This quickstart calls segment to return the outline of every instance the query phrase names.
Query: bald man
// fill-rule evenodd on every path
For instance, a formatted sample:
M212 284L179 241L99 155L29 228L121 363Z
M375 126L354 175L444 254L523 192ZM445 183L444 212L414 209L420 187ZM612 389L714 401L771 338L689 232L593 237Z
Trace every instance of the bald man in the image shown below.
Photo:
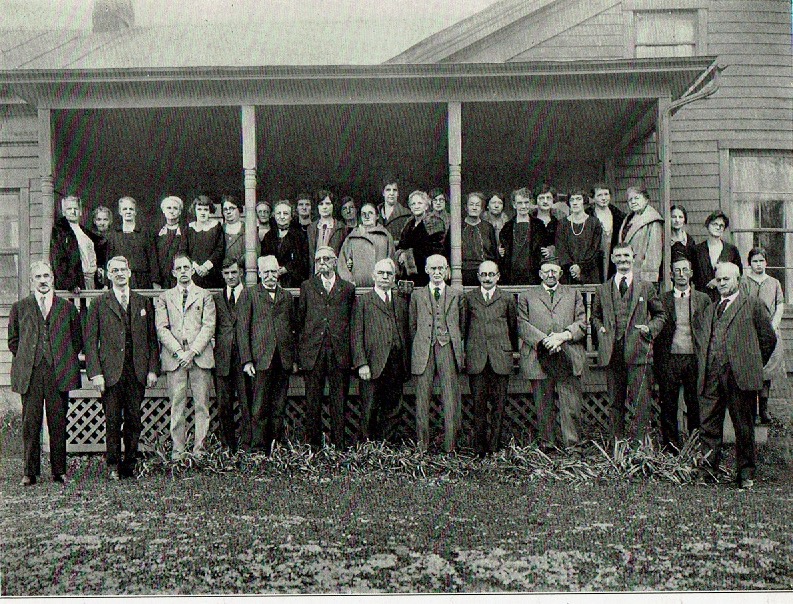
M539 274L541 285L520 293L518 297L518 327L520 336L521 370L522 376L532 382L533 397L537 412L538 436L543 445L556 446L556 426L558 416L563 446L573 446L579 443L578 422L582 398L581 377L587 362L582 341L586 333L586 323L584 302L580 290L558 283L563 269L554 257L541 263Z
M740 267L731 263L719 263L716 268L715 279L720 300L711 307L711 316L704 321L710 325L708 346L701 349L699 383L701 423L701 444L704 452L710 451L709 463L714 471L719 467L725 412L728 411L735 429L736 441L737 484L742 488L752 488L754 480L756 464L754 427L757 395L763 384L763 367L770 357L776 344L776 337L767 308L760 300L739 292Z
M516 303L513 294L503 292L497 286L500 276L496 262L486 261L478 265L477 276L481 287L465 293L466 325L466 371L469 376L469 382L474 405L474 448L481 457L500 449L504 408L509 378L513 368L512 352L517 349Z
M362 403L362 415L359 436L360 441L385 439L399 404L408 368L408 302L395 288L396 266L392 258L384 258L375 264L371 277L374 282L374 288L357 299L352 323L353 353L353 366L359 377L359 387Z
M425 264L425 271L430 281L428 285L412 291L410 306L410 329L412 345L411 360L411 371L416 377L416 406L417 440L419 447L426 450L429 445L429 402L435 376L439 376L445 428L444 448L448 453L456 449L456 436L461 420L459 375L465 368L463 343L465 324L464 296L461 290L446 285L445 280L448 276L448 264L445 257L435 254L428 257Z

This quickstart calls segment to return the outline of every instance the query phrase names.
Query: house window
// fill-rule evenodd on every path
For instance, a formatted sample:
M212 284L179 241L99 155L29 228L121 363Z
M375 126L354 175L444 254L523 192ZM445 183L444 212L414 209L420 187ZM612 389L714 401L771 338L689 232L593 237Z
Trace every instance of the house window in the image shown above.
M793 301L793 152L730 151L731 226L735 241L744 263L751 248L757 246L764 247L768 253L768 274L778 279L783 285L787 302Z
M19 195L17 190L0 189L0 304L4 305L16 302L22 291L28 290L28 283L21 284L19 260L20 244L19 229L20 225L19 214Z
M665 10L661 11L634 11L635 44L634 48L635 58L680 57L695 56L697 52L698 14L696 10Z

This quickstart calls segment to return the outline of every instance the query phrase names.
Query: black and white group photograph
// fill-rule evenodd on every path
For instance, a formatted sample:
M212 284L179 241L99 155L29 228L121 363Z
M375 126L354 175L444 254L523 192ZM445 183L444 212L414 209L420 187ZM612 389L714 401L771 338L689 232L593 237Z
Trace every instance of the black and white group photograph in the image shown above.
M150 596L413 597L429 602L791 602L793 587L793 50L789 0L0 0L0 597Z

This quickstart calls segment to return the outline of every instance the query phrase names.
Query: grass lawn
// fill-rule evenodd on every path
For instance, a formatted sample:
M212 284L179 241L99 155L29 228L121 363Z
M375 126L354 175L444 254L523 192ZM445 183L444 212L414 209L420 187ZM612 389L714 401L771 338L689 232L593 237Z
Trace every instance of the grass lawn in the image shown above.
M404 474L300 473L285 475L186 472L175 479L164 472L114 483L106 480L101 456L70 458L70 482L64 487L50 482L46 463L37 487L20 487L21 456L6 449L0 467L3 595L96 594L314 593L619 590L793 589L793 478L789 463L766 466L753 491L740 491L728 484L678 484L657 480L594 480L579 482L522 477L480 464L478 471L464 478L414 478Z

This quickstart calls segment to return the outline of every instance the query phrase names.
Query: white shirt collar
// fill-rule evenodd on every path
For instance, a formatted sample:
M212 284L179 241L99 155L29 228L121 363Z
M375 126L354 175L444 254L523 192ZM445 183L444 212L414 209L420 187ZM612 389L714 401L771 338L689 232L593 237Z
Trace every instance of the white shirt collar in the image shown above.
M485 288L480 286L480 290L482 294L485 299L491 299L495 293L496 289L494 286L494 288L490 290L486 290Z
M170 231L175 231L176 235L181 235L181 232L179 224L172 225L170 226L166 224L159 230L158 236L162 236L166 235Z
M619 286L620 281L624 278L626 279L626 284L629 288L631 286L634 276L632 271L624 275L621 273L616 273L614 277L615 281L615 286Z
M54 297L54 291L51 289L48 293L44 294L38 292L34 292L38 302L43 299L47 308L51 307Z
M335 272L331 273L330 277L325 277L324 275L320 274L321 279L324 285L325 284L330 284L331 288L335 283L336 277L336 275Z
M434 290L436 287L440 290L440 294L443 295L446 286L445 282L443 282L438 286L434 285L431 281L429 285L430 290Z
M686 298L690 297L691 289L689 285L685 290L681 291L676 288L673 289L675 298Z
M557 285L552 288L551 288L547 286L543 283L542 285L544 289L548 292L556 292L558 288L559 284L557 282Z
M239 296L242 294L243 286L241 282L233 289L227 286L226 287L226 294L228 298L229 293L232 291L234 292L234 297L235 301L239 299Z
M115 287L113 287L113 292L119 304L122 304L121 295L125 295L127 299L127 303L129 303L130 297L130 288L128 287L124 289L118 289Z
M725 309L731 305L735 300L737 297L740 291L736 291L736 292L726 297L722 297L719 302L720 303L724 300L728 301L727 306L726 304Z
M385 302L387 302L387 294L391 292L384 291L386 290L380 289L376 284L373 289L381 299Z

